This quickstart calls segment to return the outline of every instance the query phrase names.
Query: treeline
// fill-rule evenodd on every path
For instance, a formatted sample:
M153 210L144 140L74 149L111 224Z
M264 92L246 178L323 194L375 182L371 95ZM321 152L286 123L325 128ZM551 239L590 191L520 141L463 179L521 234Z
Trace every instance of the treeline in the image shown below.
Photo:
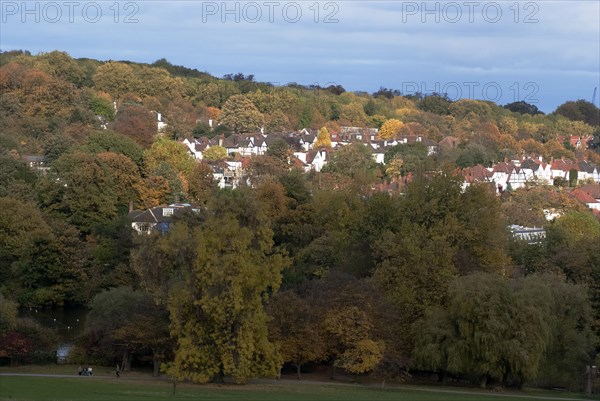
M161 113L168 123L166 134L175 139L191 136L195 131L198 135L234 132L226 112L226 101L235 96L252 103L257 112L258 124L268 132L283 132L295 129L328 127L329 131L339 131L339 126L380 127L389 119L402 122L394 134L405 135L420 135L438 141L448 136L455 136L458 147L443 156L444 160L465 166L517 158L523 154L535 154L550 158L585 156L600 164L597 153L574 149L566 139L573 135L585 137L595 135L594 147L600 144L600 109L585 100L569 101L559 106L552 114L544 115L534 106L521 101L501 107L491 102L470 100L451 101L443 94L416 94L404 96L396 90L383 88L372 94L349 92L339 85L324 87L317 85L305 86L292 83L280 86L255 81L253 75L227 74L222 80L192 69L173 65L163 59L152 64L74 59L64 52L56 51L33 56L25 51L0 52L0 88L2 92L0 115L3 126L0 144L21 154L52 154L51 144L61 143L63 147L83 139L96 129L108 125L145 147L151 145L156 131L156 113ZM208 120L223 122L215 131L207 128Z
M454 166L523 153L599 157L594 151L573 150L555 140L561 135L599 134L586 102L569 103L552 115L520 114L484 101L450 101L443 96L405 97L384 88L373 95L344 92L342 87L274 87L239 73L220 79L160 60L153 65L73 59L61 51L32 56L24 52L0 53L0 233L0 359L25 362L52 346L52 337L37 326L17 318L16 307L90 305L86 329L72 357L82 363L153 363L157 375L162 362L171 377L202 382L233 376L239 383L255 376L274 376L284 362L298 368L323 363L350 373L405 378L418 371L438 372L443 379L577 386L582 367L595 359L600 312L600 224L590 212L557 189L539 188L508 192L498 199L486 186L472 186L463 191ZM270 147L268 154L251 159L246 169L253 186L231 191L217 191L210 165L195 162L174 139L192 135L236 132L235 104L251 111L251 124L264 123L272 133L300 127L379 126L393 119L401 122L397 132L417 134L437 140L452 134L461 146L433 158L419 145L394 148L386 157L386 166L376 165L366 147L353 144L338 150L322 172L305 174L288 163L289 148L284 141ZM200 206L201 213L182 216L165 235L134 236L126 216L129 208L146 208L175 202L190 202ZM508 240L507 223L543 224L543 208L555 208L568 213L547 227L548 239L540 245L528 245ZM374 181L409 176L413 179L399 195L373 194ZM50 168L46 174L37 173L21 160L27 154L44 155ZM163 135L157 135L156 113L161 113L169 123ZM205 127L209 118L225 123L215 130Z

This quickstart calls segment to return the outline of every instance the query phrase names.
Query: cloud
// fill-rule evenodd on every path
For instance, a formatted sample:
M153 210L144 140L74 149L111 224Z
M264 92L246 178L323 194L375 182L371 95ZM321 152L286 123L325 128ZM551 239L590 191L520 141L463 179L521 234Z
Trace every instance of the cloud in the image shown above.
M73 22L64 17L56 23L45 21L42 9L37 23L31 14L22 22L22 10L10 15L6 13L6 4L21 6L21 2L2 2L3 20L0 47L4 50L20 48L35 52L63 49L75 56L148 62L164 57L171 61L218 75L231 72L253 73L259 79L268 81L310 83L335 81L348 88L370 90L412 80L466 82L471 79L529 82L544 81L562 91L548 91L546 102L553 107L597 87L600 80L600 2L573 1L503 2L478 2L472 11L462 2L349 1L323 2L284 1L274 2L170 1L100 2L102 17L94 23L80 11L90 2L82 2ZM25 2L29 9L40 3Z

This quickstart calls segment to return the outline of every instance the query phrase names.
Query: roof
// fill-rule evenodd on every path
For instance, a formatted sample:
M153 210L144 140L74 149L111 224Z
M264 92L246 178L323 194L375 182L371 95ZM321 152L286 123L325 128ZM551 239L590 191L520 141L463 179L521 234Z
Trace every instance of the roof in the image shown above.
M465 181L472 183L478 181L488 181L492 177L492 173L490 171L480 164L473 167L464 168L462 171L463 176L465 177Z
M579 201L579 202L587 204L592 203L597 203L596 199L586 192L578 188L574 190L569 194L573 197Z
M586 184L588 185L584 185L579 188L580 190L585 192L595 199L600 199L600 184Z

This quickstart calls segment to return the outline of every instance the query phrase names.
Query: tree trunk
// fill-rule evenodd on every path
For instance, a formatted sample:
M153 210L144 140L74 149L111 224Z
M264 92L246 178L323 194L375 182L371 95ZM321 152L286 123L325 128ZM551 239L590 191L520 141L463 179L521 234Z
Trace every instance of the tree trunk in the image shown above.
M440 370L440 372L438 374L438 381L444 384L448 383L447 382L447 375L445 370Z
M486 374L482 376L480 382L480 387L482 388L486 388L487 385L488 375Z
M155 356L153 359L153 375L154 377L158 377L160 374L160 362L161 362L160 358L159 358Z
M331 371L331 375L330 379L333 380L335 380L335 361L332 362Z
M131 370L131 365L130 354L128 350L125 350L123 354L121 366L122 367L122 371L126 372Z
M301 365L300 363L296 363L297 373L297 379L300 380L301 380Z
M162 358L161 359L162 354L160 349L152 349L153 359L153 376L157 378L160 374L160 366Z

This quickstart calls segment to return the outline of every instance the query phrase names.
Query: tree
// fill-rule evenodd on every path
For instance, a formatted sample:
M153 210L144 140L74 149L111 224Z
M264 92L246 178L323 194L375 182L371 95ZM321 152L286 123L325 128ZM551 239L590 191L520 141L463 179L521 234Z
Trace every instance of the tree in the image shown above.
M451 102L446 95L442 95L435 93L424 97L417 103L417 107L421 110L432 113L440 115L446 115L450 113L450 106Z
M180 173L186 176L191 172L195 165L195 162L184 145L178 142L161 136L153 143L151 147L145 150L144 155L144 163L145 169L148 173L152 174L157 172L162 164L170 166L175 172Z
M504 381L515 376L521 385L524 380L534 378L537 374L543 354L550 337L550 329L547 318L550 311L550 295L542 285L532 280L522 280L509 283L496 274L477 273L456 280L450 287L448 311L446 316L438 311L429 314L419 328L426 335L417 337L417 348L415 352L421 365L438 370L448 370L454 373L469 373L480 379L481 386L485 387L489 377Z
M461 151L456 161L456 165L463 168L475 166L479 164L486 166L491 165L491 159L486 150L483 146L478 144L470 143L463 149Z
M96 131L87 137L83 146L83 150L92 153L113 152L119 154L125 155L140 167L142 166L143 150L136 142L127 136L119 134L109 130L104 130L100 131Z
M117 101L124 95L129 92L133 91L136 84L133 68L126 64L117 62L108 62L98 67L93 77L94 84L97 89L108 93Z
M16 187L22 184L32 192L33 192L33 186L37 180L36 176L26 164L20 160L17 160L10 155L0 154L0 197L9 196L14 196Z
M322 172L333 174L339 183L344 186L350 185L359 189L373 180L375 176L376 168L376 164L372 157L369 147L359 143L347 145L336 151L331 159L324 167Z
M391 140L396 138L399 132L403 125L402 121L395 119L389 119L383 124L378 132L379 139Z
M59 213L66 217L68 221L88 233L95 225L104 223L116 217L118 201L115 192L115 184L108 167L98 156L80 152L64 154L55 163L51 172L42 183L42 205L48 209ZM128 207L127 203L123 206Z
M94 96L89 100L89 105L90 109L95 115L103 117L111 122L114 118L115 112L113 105L110 100L100 96Z
M554 114L561 115L573 121L582 121L592 126L600 127L600 109L592 103L584 100L578 100L576 101L568 101L558 106L554 113Z
M279 159L287 165L290 154L290 147L286 141L282 138L277 138L270 144L266 154L273 157Z
M122 370L127 371L131 369L132 354L142 355L147 351L151 351L154 368L154 375L158 376L160 363L168 349L172 346L168 330L168 314L164 307L156 305L151 295L125 287L110 289L96 295L90 303L90 310L86 319L85 335L89 340L87 352L100 355L104 359L112 353L112 357L118 360Z
M267 121L265 128L267 133L281 133L286 131L290 129L291 125L288 118L281 110L277 109L270 115Z
M114 130L121 134L126 136L137 142L140 146L145 147L149 146L152 142L157 132L157 124L154 115L148 110L142 106L136 105L128 105L118 111L115 122L113 125Z
M214 180L212 167L205 163L197 163L193 169L189 176L189 186L188 193L191 201L198 204L206 204L212 197L217 187Z
M85 77L84 71L83 70L78 63L65 52L55 51L46 53L42 53L37 56L35 63L36 67L59 79L69 82L79 87L83 84Z
M192 134L194 138L204 137L205 136L210 138L213 136L212 133L212 129L209 124L204 122L199 122L193 129Z
M473 375L481 380L481 385L485 386L489 378L500 380L502 384L516 383L521 387L525 382L537 379L545 382L554 378L560 380L576 380L577 373L585 363L591 360L592 339L590 329L589 303L575 286L567 284L557 276L534 276L507 280L497 275L477 273L469 276L459 278L451 285L447 309L437 308L428 311L425 318L415 326L416 346L413 354L419 368L436 370L443 375L447 372Z
M52 361L55 356L53 352L56 348L58 341L56 334L51 330L42 326L31 319L25 319L21 318L16 320L14 327L4 332L0 332L0 358L6 358L10 360L10 365L14 366L21 362L27 363Z
M171 334L178 340L174 360L167 370L168 374L177 379L204 382L230 375L239 383L258 375L275 376L280 361L273 345L267 338L267 317L264 310L264 303L279 286L284 261L281 255L273 252L270 228L266 226L257 206L243 194L226 194L209 207L214 211L201 225L192 229L184 223L175 224L166 235L151 238L134 254L134 264L144 280L145 285L153 291L157 299L167 303L171 320Z
M550 289L552 302L550 315L551 333L550 340L540 366L537 384L550 387L560 385L570 389L581 385L581 372L585 371L585 366L592 362L594 351L593 346L597 343L597 338L591 330L594 325L590 299L581 285L568 283L560 276L547 274L535 277Z
M516 102L510 103L504 106L503 107L511 111L516 113L533 115L544 114L544 113L538 110L537 106L527 103L524 101L518 101Z
M326 343L318 314L306 299L300 297L293 291L289 290L277 294L270 300L268 309L270 318L269 329L269 338L275 343L282 358L282 362L292 362L296 368L298 381L301 379L301 367L308 362L317 362L326 358Z
M330 148L332 145L330 136L328 131L326 127L322 127L319 131L317 135L317 139L314 145L315 148L325 147Z
M117 205L124 209L130 206L138 204L139 197L137 189L141 183L141 178L138 167L131 159L124 155L111 152L98 153L97 157L105 164L109 176L114 186L114 191Z
M232 95L225 103L222 108L222 111L218 118L218 123L227 127L234 131L234 133L249 132L254 132L259 131L263 124L263 117L254 104L244 95Z
M203 160L209 161L215 161L222 160L226 158L227 158L227 151L224 147L217 145L208 148L204 151L202 152Z

